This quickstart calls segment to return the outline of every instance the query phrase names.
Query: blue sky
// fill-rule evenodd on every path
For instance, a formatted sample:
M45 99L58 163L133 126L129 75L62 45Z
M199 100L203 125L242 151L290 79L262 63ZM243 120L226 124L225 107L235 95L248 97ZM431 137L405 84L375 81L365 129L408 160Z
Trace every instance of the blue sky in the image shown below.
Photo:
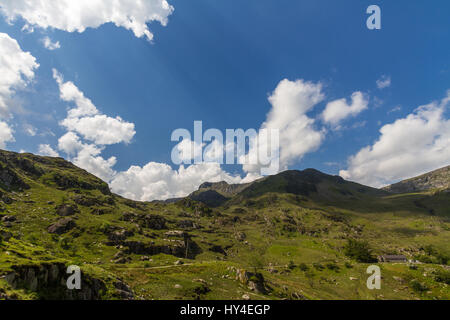
M124 121L134 124L136 133L129 142L103 146L101 156L105 159L115 156L117 160L113 168L115 173L125 172L133 165L143 168L149 162L171 165L170 153L175 144L169 140L172 131L178 128L193 130L194 120L202 120L205 128L259 128L273 107L268 99L283 79L294 81L300 79L321 85L324 98L307 113L316 130L325 130L323 139L317 148L300 155L289 163L289 169L316 168L333 175L345 170L349 179L373 185L383 184L450 164L450 158L445 150L436 151L436 146L447 140L449 131L447 93L450 88L450 3L446 1L326 1L250 0L246 1L168 0L174 8L166 26L154 21L148 25L155 38L151 42L109 22L81 32L69 32L62 27L42 28L36 23L32 34L21 30L26 23L33 25L30 18L16 12L17 18L9 25L5 18L0 20L0 32L16 40L22 50L31 54L39 64L34 77L25 88L15 91L13 107L18 103L27 111L15 112L8 122L14 131L14 140L5 145L9 150L39 153L39 145L47 144L62 156L72 161L71 157L58 149L58 141L68 130L60 124L73 104L60 98L60 91L51 71L55 69L89 98L101 113L113 117L120 116ZM400 137L392 137L393 133L380 134L380 128L396 122L399 129L431 134L424 143L437 155L417 164L418 149L409 155L375 152L360 156L361 161L348 162L365 147L374 147L377 141L399 141ZM329 102L344 98L350 104L353 92L361 92L367 100L367 108L342 120L337 127L324 122L320 117ZM158 196L177 195L196 187L191 180L184 189L178 190L162 176L151 176L149 184L127 177L126 181L141 189L156 184L166 183L161 193L135 191L127 196L145 200ZM369 30L366 26L366 8L373 3L379 5L382 13L382 30ZM438 123L431 130L425 129L434 123L424 115L420 115L416 108L434 101L436 109L442 109ZM61 45L59 49L47 50L41 40L47 36ZM231 174L245 175L238 165L221 169ZM377 79L391 79L389 87L377 88ZM36 132L32 137L23 130L32 126ZM8 4L8 11L4 17L14 11L14 4ZM367 171L375 172L371 179L366 179ZM360 162L372 163L372 167L365 168ZM408 125L409 115L418 118ZM399 166L408 168L398 172ZM380 179L384 171L387 178Z

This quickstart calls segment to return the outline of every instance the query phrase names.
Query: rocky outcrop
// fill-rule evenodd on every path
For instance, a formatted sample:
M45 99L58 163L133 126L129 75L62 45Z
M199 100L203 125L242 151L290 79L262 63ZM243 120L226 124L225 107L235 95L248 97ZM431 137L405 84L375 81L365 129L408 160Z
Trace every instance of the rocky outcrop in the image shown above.
M106 291L106 285L102 280L94 278L84 273L81 274L81 290L71 290L67 288L66 282L69 276L67 273L67 267L62 263L45 263L38 265L29 265L13 266L14 271L6 275L5 279L13 289L24 289L36 292L40 299L73 300L99 300Z
M121 242L121 245L127 248L125 253L132 254L147 255L149 256L156 255L161 253L175 256L181 258L194 259L197 254L201 253L201 248L186 234L182 233L181 232L182 236L176 235L173 232L173 236L165 235L168 237L175 237L179 239L168 240L163 244L155 244L154 242L146 243L138 241L127 241Z
M178 227L182 229L198 229L199 227L199 225L193 221L191 220L184 220L177 222L177 227Z
M119 229L121 230L117 230L109 232L108 237L109 241L113 242L114 244L119 243L134 235L132 231L129 231L125 229Z
M49 233L58 234L60 235L65 233L71 230L76 227L76 223L75 222L72 218L65 218L60 220L48 227L48 231Z
M385 187L384 190L395 193L408 193L424 191L431 190L443 190L450 189L450 166L445 167L417 177L402 181L398 183Z
M76 205L62 204L55 208L56 213L60 216L65 217L74 215L77 213L79 213L78 207Z
M133 222L139 224L140 227L156 230L161 230L166 229L166 225L167 221L164 217L158 215L150 214L145 215L133 213L124 213L122 217L122 221Z
M1 185L8 190L20 190L29 189L29 186L11 169L2 165L0 165L0 185Z
M248 270L240 269L236 269L236 280L240 282L242 284L246 286L251 290L257 293L264 294L268 293L268 288L266 287L264 278L262 274L260 273L253 273L246 271Z

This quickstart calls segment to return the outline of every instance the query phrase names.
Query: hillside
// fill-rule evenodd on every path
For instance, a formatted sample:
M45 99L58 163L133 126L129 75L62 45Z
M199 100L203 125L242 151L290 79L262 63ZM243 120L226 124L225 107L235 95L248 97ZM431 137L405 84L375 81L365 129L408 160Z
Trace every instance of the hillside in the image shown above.
M450 189L450 166L448 166L443 168L430 172L414 178L408 179L392 185L386 187L383 189L390 192L399 193L409 193L425 191L434 190L446 190Z
M111 193L106 183L62 159L0 151L0 299L337 299L450 299L449 279L450 233L450 193L427 193L395 194L367 187L313 170L287 171L244 186L206 183L190 197L166 202L135 202ZM381 263L383 284L381 290L368 290L366 286L366 269L380 254L403 254L409 259L422 261L412 264ZM82 271L82 290L68 290L64 285L67 276L65 270L68 265L78 265ZM207 206L211 199L220 201Z

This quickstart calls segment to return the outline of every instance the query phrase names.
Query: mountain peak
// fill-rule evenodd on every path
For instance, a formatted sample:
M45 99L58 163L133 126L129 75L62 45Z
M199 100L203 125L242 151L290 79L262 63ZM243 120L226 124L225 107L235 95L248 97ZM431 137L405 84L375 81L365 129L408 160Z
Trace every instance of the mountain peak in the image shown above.
M421 175L417 177L408 179L391 185L382 189L395 193L405 193L418 192L432 190L439 190L450 189L450 166L446 166L446 167Z

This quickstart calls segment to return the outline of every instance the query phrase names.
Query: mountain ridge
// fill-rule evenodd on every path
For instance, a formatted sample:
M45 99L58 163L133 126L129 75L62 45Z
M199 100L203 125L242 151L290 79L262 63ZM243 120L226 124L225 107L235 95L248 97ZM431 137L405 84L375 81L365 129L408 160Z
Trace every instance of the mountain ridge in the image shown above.
M382 189L394 193L406 193L426 191L433 190L443 190L450 189L450 165L445 167L420 175L416 177L410 178L388 186Z

